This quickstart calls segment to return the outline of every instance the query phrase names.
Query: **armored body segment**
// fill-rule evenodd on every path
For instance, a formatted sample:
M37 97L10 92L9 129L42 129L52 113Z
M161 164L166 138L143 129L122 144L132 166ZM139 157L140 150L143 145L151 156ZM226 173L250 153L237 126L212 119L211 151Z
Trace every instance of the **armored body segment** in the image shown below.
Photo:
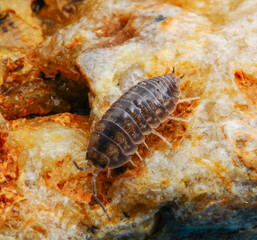
M178 97L180 96L180 92L179 87L180 79L169 75L165 75L167 76L161 76L160 79L167 84L169 91L169 96L174 96Z
M151 108L157 116L160 121L160 122L164 119L166 119L169 114L168 110L163 106L152 92L142 85L144 85L143 83L139 85L132 89L130 90L133 91L134 91L141 95L147 102Z
M91 136L89 144L88 150L92 150L97 149L98 152L106 156L107 159L110 159L108 166L110 168L114 167L116 168L123 165L130 160L130 156L124 154L121 148L118 144L108 137L99 132L94 132Z
M180 93L179 88L175 90L171 93L170 89L168 85L165 81L160 78L158 78L155 82L152 78L152 80L146 81L147 86L151 84L157 86L155 87L161 91L161 94L156 94L156 97L160 97L158 99L169 112L170 115L174 110L178 102Z
M93 147L89 147L87 152L86 159L87 159L95 166L99 166L99 167L104 169L108 164L110 161L110 160L105 154L101 153L98 151Z
M160 103L161 103L170 97L167 95L167 91L161 87L157 84L153 84L155 83L148 81L144 81L146 82L142 82L142 86L143 86L148 89L148 90L152 92L153 95L157 98Z
M119 100L115 102L112 106L112 107L116 107L124 109L126 112L130 114L130 115L134 120L137 124L144 135L147 135L151 133L152 131L150 125L149 125L144 117L141 112L141 109L134 104L128 101L129 100L120 99Z
M157 77L150 79L147 81L144 82L148 83L149 83L149 82L153 84L164 93L164 96L165 94L168 98L169 94L169 90L166 83L161 80L161 78Z
M111 107L104 115L102 119L105 119L110 120L114 122L124 129L132 139L133 143L138 144L144 142L144 136L140 130L139 126L136 123L132 117L124 110L120 108Z
M145 119L152 128L155 128L159 126L160 124L159 118L158 117L143 97L137 93L132 91L128 91L130 92L127 92L123 95L122 95L121 99L124 99L131 102L141 109L141 113Z
M97 125L95 129L96 132L100 132L104 135L108 137L114 141L118 144L119 144L124 154L130 155L134 154L137 150L137 145L133 143L132 139L126 131L116 123L110 120L106 119L102 119Z

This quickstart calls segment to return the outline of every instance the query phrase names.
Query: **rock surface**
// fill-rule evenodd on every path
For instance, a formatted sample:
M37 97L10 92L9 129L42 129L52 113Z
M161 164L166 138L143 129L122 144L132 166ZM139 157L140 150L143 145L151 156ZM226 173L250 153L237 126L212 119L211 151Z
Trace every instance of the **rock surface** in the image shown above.
M24 1L24 9L34 7L23 15L19 5L14 0L1 6L0 33L2 37L0 41L0 108L2 113L0 139L0 239L205 239L256 238L257 188L257 97L257 2L250 0L205 1L201 0L191 1L170 0L164 1L134 1L130 0L73 2L47 1ZM109 179L106 172L102 172L97 179L98 195L112 218L112 225L92 196L92 171L79 172L71 161L71 157L84 166L87 145L92 130L105 111L131 86L144 79L169 73L174 65L177 77L186 74L181 83L181 99L195 98L190 101L181 101L172 115L187 121L166 120L157 130L174 146L169 148L158 136L150 135L146 139L149 150L143 145L138 148L143 161L133 156L136 166L129 164L112 171ZM3 26L8 25L11 17L22 23L18 28L5 31ZM90 106L90 117L79 115L88 111L81 110L80 102L86 106L87 93ZM6 40L11 36L18 38L17 46ZM48 13L57 13L50 18Z

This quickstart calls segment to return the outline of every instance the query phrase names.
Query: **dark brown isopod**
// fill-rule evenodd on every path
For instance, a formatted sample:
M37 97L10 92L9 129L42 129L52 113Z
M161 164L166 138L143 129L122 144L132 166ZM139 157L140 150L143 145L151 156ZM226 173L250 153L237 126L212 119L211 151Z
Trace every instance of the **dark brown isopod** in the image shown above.
M131 161L131 155L136 153L140 157L137 151L137 145L145 142L145 136L153 133L162 138L167 144L171 145L165 138L154 130L164 121L168 118L170 114L174 111L179 100L180 92L179 86L181 78L175 77L172 72L170 74L153 78L148 80L145 80L132 87L117 100L107 111L99 122L90 138L86 158L88 165L84 168L79 167L76 162L72 160L79 170L85 171L91 167L95 168L93 175L93 196L100 205L106 214L109 220L111 220L105 208L97 196L96 189L96 177L98 173L106 168L111 169L117 168Z

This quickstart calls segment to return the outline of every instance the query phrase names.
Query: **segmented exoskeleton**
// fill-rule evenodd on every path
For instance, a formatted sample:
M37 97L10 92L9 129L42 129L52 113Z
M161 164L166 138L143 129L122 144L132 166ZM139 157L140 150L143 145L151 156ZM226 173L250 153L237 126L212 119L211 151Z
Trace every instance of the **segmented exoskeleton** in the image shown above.
M95 180L99 172L106 168L111 169L118 168L131 160L131 155L136 153L141 158L137 151L137 145L145 142L145 136L154 133L163 139L167 144L171 145L163 136L157 133L154 129L158 127L162 122L166 120L175 109L179 100L180 92L179 86L181 78L176 77L171 73L167 75L155 77L151 79L143 81L132 87L119 98L107 111L97 125L90 138L86 158L88 161L88 166L84 168L79 167L76 162L72 160L77 168L84 171L93 166L96 168L93 174L93 194L96 200L101 206L110 221L112 221L103 205L97 197Z

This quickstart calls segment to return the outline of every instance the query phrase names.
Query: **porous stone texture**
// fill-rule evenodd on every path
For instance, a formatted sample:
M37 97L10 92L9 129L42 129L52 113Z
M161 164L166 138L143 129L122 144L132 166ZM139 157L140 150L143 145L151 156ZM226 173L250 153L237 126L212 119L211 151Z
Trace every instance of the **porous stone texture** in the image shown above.
M30 6L41 6L16 20L23 21L24 32L33 31L30 41L22 34L16 46L0 45L0 78L1 84L0 109L5 118L1 118L0 147L0 239L6 239L229 239L233 237L241 239L256 239L257 187L257 97L257 2L250 0L239 1L233 0L217 1L190 0L142 1L123 0L63 2L53 1L52 8L48 0L44 6L24 0L24 9ZM157 129L174 147L169 147L155 135L146 136L147 149L145 145L138 146L142 161L136 156L131 157L136 166L129 164L112 171L109 179L105 170L97 178L98 195L112 219L112 224L92 196L92 171L80 172L71 161L72 157L82 166L86 165L85 156L90 134L101 117L114 101L132 86L143 79L166 74L171 71L174 66L176 76L185 75L181 82L181 101L172 115L183 120L167 120ZM30 114L50 114L58 105L62 112L67 111L65 94L61 94L55 89L66 88L67 81L90 89L88 96L90 107L90 117L69 113L35 117ZM21 13L13 0L1 6L1 12L8 13L0 22L0 28L12 17L17 17ZM27 94L26 84L32 84L46 101L44 106L33 94ZM29 111L27 105L17 106L17 100L21 96L28 101L36 105ZM0 30L1 44L9 33ZM69 87L66 93L78 91L79 87ZM9 86L22 89L20 91L8 91ZM33 19L33 25L26 25L29 19ZM21 113L16 111L8 112L16 108L22 109ZM57 13L52 18L46 13ZM17 29L12 33L17 37ZM22 47L23 41L29 42Z

